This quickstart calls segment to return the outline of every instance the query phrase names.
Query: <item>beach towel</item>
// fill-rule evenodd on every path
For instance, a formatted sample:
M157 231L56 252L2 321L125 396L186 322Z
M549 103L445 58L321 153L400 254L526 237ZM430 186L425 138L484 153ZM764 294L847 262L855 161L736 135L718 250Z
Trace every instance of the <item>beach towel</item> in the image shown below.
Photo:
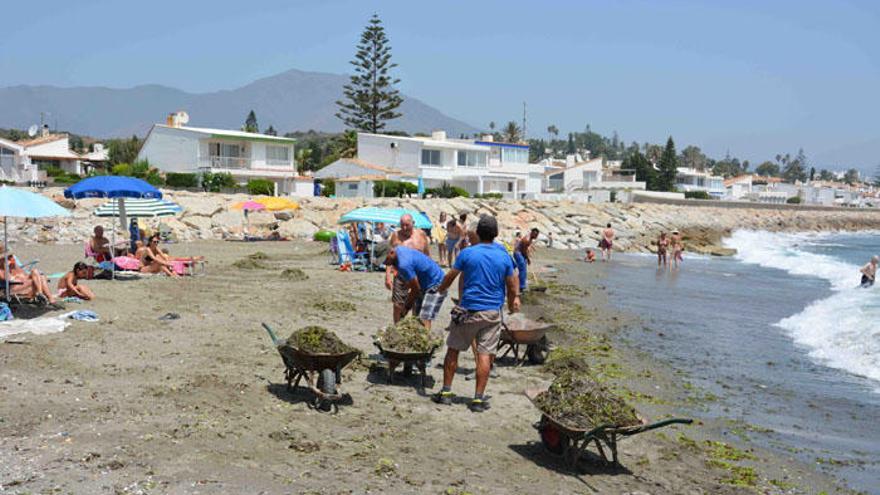
M140 271L142 264L138 259L131 257L123 256L113 258L113 262L118 269L125 271Z
M88 310L78 310L65 314L68 318L80 321L96 322L99 321L99 317L95 312Z

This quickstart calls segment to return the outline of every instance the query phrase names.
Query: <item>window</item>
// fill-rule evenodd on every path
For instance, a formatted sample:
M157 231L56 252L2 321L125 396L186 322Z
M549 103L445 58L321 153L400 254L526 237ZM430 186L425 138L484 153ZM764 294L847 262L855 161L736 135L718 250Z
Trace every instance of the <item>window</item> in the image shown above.
M528 163L528 150L523 148L502 147L502 162L515 163Z
M219 143L210 143L209 148L209 156L234 157L241 157L243 153L243 147L237 144Z
M290 148L286 146L278 146L266 145L266 157L268 163L290 164Z
M14 166L14 152L8 149L0 147L0 166L6 167L8 168Z
M441 164L440 154L441 156L440 150L423 149L421 153L421 161L422 165L427 165L440 166Z
M359 187L359 184L357 183L351 183L347 184L347 189L350 191L357 191Z
M459 166L476 167L485 167L487 162L487 156L485 152L471 151L458 151L457 153L458 157L457 162Z

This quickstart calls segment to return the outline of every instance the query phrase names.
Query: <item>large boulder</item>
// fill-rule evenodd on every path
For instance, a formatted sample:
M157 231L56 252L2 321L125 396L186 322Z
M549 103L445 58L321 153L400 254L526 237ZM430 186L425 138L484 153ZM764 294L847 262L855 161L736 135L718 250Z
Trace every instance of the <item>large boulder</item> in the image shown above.
M206 231L210 232L212 225L212 219L205 216L189 216L181 218L181 221L183 224L191 228L201 231Z
M183 209L185 216L200 216L209 217L219 212L223 209L224 203L219 201L217 197L204 194L206 195L181 196L176 198L177 202Z
M311 239L314 234L318 232L319 228L307 220L299 219L285 221L280 223L278 231L282 236L292 238L304 238Z
M211 216L211 224L213 227L217 227L228 230L238 228L240 229L244 223L244 215L239 211L224 211Z

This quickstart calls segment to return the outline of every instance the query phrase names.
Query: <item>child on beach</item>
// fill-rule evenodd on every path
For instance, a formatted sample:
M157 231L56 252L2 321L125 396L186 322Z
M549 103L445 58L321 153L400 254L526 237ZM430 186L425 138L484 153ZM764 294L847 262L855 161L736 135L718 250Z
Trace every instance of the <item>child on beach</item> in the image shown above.
M76 297L85 300L91 300L95 297L93 292L86 286L77 282L81 279L87 278L88 270L88 266L82 262L76 262L73 269L60 279L57 286L59 297Z
M585 254L584 262L592 263L595 262L596 256L595 258L595 253L592 249L588 248L587 247Z

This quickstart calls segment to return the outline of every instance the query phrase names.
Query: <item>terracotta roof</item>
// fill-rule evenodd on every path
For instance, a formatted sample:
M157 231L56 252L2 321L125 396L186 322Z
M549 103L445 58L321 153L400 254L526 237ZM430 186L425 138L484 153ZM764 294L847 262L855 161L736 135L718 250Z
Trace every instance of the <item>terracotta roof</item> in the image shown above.
M27 140L22 140L17 142L19 145L27 147L35 146L67 138L68 136L65 134L50 134L48 135L35 138Z

